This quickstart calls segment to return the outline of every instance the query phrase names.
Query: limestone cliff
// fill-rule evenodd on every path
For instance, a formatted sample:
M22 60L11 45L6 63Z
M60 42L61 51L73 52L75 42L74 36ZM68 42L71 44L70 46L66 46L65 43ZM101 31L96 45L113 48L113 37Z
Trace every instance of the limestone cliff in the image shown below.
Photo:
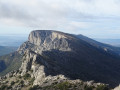
M22 65L20 69L22 73L20 74L23 75L29 71L32 70L33 72L32 76L36 78L36 80L34 84L39 84L44 78L48 76L65 75L65 77L72 79L92 80L103 82L108 84L108 83L114 86L115 85L120 81L119 78L120 72L119 74L117 73L119 70L114 69L117 67L119 67L119 63L120 61L116 58L110 55L103 50L103 51L78 38L70 34L68 34L56 31L46 30L39 30L35 31L32 31L29 36L28 41L23 44L18 50L18 52L23 53L24 53L24 56ZM115 81L116 82L109 80L114 77L111 75L114 74L114 76L116 72L116 77L115 75L114 79ZM113 63L117 65L117 66L112 65ZM115 72L112 72L112 70L115 71ZM107 79L102 79L105 78Z

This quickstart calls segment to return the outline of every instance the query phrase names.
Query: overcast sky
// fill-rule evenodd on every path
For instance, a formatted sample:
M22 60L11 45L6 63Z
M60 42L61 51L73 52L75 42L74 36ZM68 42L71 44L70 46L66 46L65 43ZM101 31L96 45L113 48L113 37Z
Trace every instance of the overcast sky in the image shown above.
M120 38L120 0L0 0L0 35L5 34L28 34L33 30L40 29L44 30L45 29L57 30L69 33L77 34L81 34L94 38Z

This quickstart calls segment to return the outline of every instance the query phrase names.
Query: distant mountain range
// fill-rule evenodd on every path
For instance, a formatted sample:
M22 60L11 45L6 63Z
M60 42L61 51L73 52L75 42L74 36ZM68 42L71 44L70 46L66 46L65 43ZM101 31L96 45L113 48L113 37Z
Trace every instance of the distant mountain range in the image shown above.
M103 43L109 44L115 46L120 47L120 39L101 39L95 38L95 40L96 40Z
M81 90L79 89L86 90L109 90L108 87L104 86L105 85L100 83L103 83L108 84L112 88L120 84L120 48L114 47L110 45L104 44L91 39L82 35L74 35L66 33L50 30L37 30L32 32L31 32L27 41L22 44L17 51L13 53L6 56L1 56L0 59L0 65L1 75L5 75L6 76L1 77L0 81L1 85L0 86L6 85L9 88L13 88L13 90L18 89L23 89L32 88L31 90L35 90L34 88L40 89L41 87L41 90L59 90L60 86L64 85L66 86L66 82L61 84L61 82L66 81L67 81L67 86L68 84L71 86L72 81L74 86L74 84L78 81L73 81L74 80L78 79L79 85L77 83L73 90L76 88L76 90ZM85 84L86 81L91 81L89 80L93 80L96 82L100 82L99 85L97 84L92 83L88 82L89 83ZM6 80L8 83L5 84ZM106 89L101 89L102 88L108 88ZM80 80L85 81L81 83L82 82ZM90 89L85 89L85 88L89 88ZM13 81L14 79L14 83L13 85ZM4 74L8 73L7 75ZM69 82L71 79L70 84ZM58 89L53 89L56 88ZM65 89L68 90L70 89Z
M24 42L27 40L27 35L0 35L0 46L7 46L18 47Z
M17 50L18 47L13 46L15 47L9 46L0 46L0 56L2 56L13 52Z

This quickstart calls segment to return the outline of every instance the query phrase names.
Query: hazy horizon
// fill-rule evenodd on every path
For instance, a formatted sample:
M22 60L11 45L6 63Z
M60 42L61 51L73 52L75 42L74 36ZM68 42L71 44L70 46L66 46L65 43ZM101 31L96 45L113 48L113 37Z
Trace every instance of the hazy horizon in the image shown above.
M102 37L102 35L98 37L95 37L98 35L90 35L78 33L78 34L73 33L69 33L69 34L73 34L78 35L80 34L93 39L116 39L114 40L119 39L120 39L120 36L119 38L113 37ZM20 33L18 33L14 34L16 33L12 34L8 33L0 34L0 36L12 36L12 37L16 36L20 37L18 36L28 37L31 31L27 33L22 33L24 34ZM63 32L65 31L60 31ZM68 33L67 31L66 33Z
M0 46L13 46L18 47L24 42L28 40L28 36L30 35L27 34L7 34L3 35L0 35ZM116 39L104 38L96 38L88 37L90 38L103 43L110 44L111 45L120 47L120 39Z

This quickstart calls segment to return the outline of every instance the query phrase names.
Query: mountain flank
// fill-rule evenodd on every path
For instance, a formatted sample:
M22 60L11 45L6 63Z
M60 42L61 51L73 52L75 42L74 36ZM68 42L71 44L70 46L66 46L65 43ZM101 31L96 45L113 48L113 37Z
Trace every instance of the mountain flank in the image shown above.
M80 90L77 88L80 88L81 82L83 83L81 87L82 90L86 90L84 88L88 86L92 86L91 88L93 88L96 90L101 90L103 89L97 89L99 85L100 87L101 88L107 88L106 90L110 90L109 89L106 84L107 84L112 88L118 85L119 85L120 81L120 60L119 55L117 56L115 55L108 52L104 49L98 48L90 43L74 35L56 31L50 30L37 30L31 32L27 41L21 45L17 51L17 53L21 54L22 56L22 63L19 69L11 72L6 75L7 76L1 77L1 84L2 82L1 86L4 85L11 86L11 88L18 89L22 89L26 87L28 88L32 87L33 88L35 86L40 88L41 87L42 89L48 86L52 90L54 90L53 87L58 87L55 85L60 84L66 84L66 83L70 85L71 81L69 80L74 80L78 79L79 84L76 84L76 90ZM18 82L11 85L11 81ZM95 82L90 83L92 81L90 80L94 80ZM3 81L9 83L5 84L4 84ZM72 83L73 87L75 84ZM95 83L97 82L101 82L99 83ZM87 84L89 83L91 84L89 85ZM47 89L44 90L48 90L48 87ZM77 83L77 81L74 82ZM54 83L56 82L57 84Z

